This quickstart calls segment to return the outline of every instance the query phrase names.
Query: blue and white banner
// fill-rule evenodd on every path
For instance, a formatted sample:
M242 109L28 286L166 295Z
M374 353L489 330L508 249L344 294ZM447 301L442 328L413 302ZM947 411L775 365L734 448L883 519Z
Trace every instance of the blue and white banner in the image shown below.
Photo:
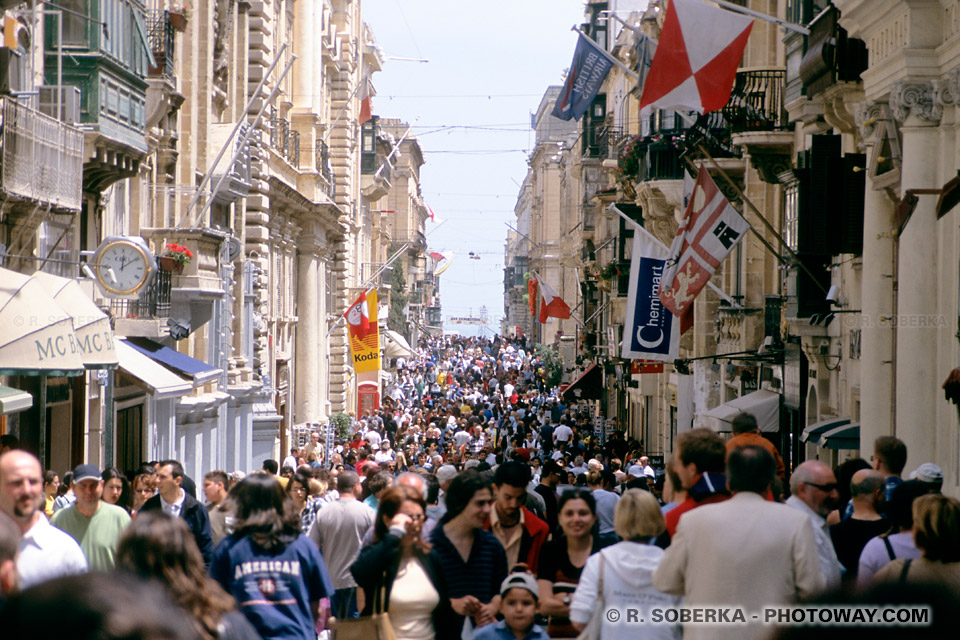
M563 120L580 119L593 102L613 64L591 39L580 33L571 66L561 94L558 96L552 115Z
M672 361L679 356L680 323L678 318L662 305L660 298L661 281L670 251L644 228L636 226L634 230L630 274L630 281L621 357L625 359L638 359Z

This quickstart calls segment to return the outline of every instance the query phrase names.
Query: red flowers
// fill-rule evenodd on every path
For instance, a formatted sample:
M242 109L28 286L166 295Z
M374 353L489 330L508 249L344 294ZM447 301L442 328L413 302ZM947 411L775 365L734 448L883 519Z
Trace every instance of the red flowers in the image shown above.
M164 256L173 258L179 265L187 265L195 255L185 246L172 243L165 244L165 252Z

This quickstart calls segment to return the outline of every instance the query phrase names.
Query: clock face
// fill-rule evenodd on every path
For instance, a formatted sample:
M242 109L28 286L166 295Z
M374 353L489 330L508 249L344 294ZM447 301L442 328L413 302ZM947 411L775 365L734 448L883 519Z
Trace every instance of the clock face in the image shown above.
M101 283L107 291L118 294L128 294L136 292L147 280L150 274L150 267L147 256L143 249L131 242L125 241L117 241L108 244L100 251L97 262L99 266L97 274Z

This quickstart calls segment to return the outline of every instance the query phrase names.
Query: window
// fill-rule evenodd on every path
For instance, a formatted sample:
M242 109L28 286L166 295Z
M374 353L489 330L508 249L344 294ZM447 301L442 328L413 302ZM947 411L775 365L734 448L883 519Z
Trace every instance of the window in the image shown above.
M60 0L59 4L62 8L76 13L69 13L65 10L62 14L63 26L63 45L84 46L88 45L88 27L91 23L85 16L90 16L89 0ZM55 47L56 29L56 17L51 20L52 26L52 40Z
M784 239L791 250L796 251L798 247L799 196L800 186L799 180L786 187L784 191L785 195L784 218Z

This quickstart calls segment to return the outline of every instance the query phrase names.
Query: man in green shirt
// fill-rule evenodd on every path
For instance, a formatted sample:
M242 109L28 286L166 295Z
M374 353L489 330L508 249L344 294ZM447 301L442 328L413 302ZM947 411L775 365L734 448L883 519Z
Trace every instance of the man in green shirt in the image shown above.
M102 476L96 466L83 464L76 467L74 471L74 491L77 499L74 504L57 512L51 520L52 524L65 532L75 539L82 549L91 570L112 570L115 565L115 554L121 534L132 519L124 509L101 501L103 486Z

